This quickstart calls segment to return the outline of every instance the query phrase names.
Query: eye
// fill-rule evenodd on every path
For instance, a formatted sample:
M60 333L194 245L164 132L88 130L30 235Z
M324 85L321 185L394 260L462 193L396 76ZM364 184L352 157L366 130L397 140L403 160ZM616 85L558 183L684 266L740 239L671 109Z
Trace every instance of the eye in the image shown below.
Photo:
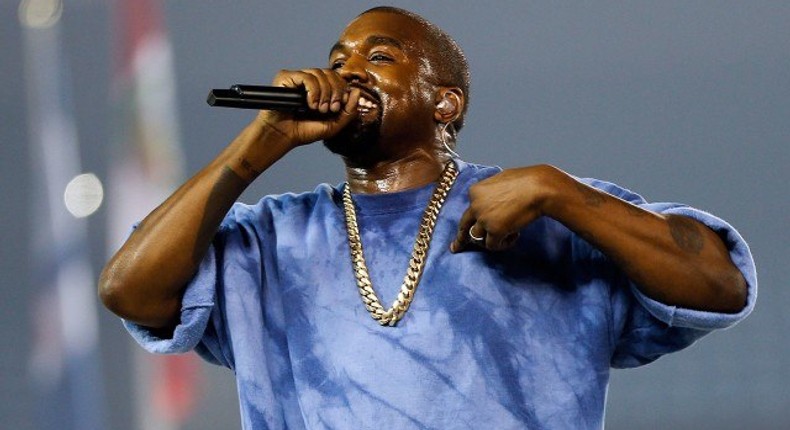
M342 60L337 60L333 62L332 61L331 68L332 70L336 70L342 67L346 63Z
M370 55L369 61L374 62L392 62L393 58L389 56L382 53L377 52Z

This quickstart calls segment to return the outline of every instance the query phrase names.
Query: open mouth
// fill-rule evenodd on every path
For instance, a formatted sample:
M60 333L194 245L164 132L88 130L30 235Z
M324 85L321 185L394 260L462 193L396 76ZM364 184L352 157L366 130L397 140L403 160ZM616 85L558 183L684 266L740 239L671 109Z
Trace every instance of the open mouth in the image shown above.
M360 90L361 94L357 104L357 109L360 114L367 114L378 109L380 105L378 99L377 95L372 91L367 88L361 87L363 86L352 85Z
M357 109L360 114L365 114L369 113L374 110L378 109L379 105L375 102L364 96L360 96L357 105Z

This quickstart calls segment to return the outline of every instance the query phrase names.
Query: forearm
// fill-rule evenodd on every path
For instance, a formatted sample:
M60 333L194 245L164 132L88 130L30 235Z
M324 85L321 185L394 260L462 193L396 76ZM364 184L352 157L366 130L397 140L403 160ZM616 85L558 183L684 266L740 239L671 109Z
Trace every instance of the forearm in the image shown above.
M644 294L663 303L693 309L723 312L738 312L745 305L746 290L745 282L739 270L734 266L722 241L714 232L699 222L685 216L656 214L588 186L565 175L565 179L556 182L554 192L545 205L545 214L563 223L613 260Z
M140 324L157 328L174 326L180 311L181 298L186 285L196 272L219 225L227 212L249 183L291 149L282 135L256 121L250 124L220 155L183 185L161 205L148 215L104 268L99 281L99 293L105 305L119 316Z

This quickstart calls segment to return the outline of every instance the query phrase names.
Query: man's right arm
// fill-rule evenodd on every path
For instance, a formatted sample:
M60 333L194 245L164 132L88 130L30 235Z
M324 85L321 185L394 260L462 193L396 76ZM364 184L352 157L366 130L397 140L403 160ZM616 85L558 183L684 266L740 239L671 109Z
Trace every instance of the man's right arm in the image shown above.
M238 197L254 178L288 152L290 148L285 137L256 120L249 125L218 157L183 185L162 204L146 217L105 267L100 277L99 294L106 307L121 317L142 325L154 328L174 327L178 321L183 290L196 271L222 219ZM261 163L254 168L247 151L253 145L265 146L268 150L259 156Z
M183 293L190 280L195 274L223 218L244 189L259 175L295 147L321 139L334 134L356 116L356 106L359 96L358 90L346 91L346 85L334 72L321 69L313 69L296 72L282 71L274 81L275 85L306 88L310 108L326 115L324 119L298 120L288 114L263 111L213 161L185 183L162 204L147 216L103 269L99 282L99 296L108 309L126 320L155 329L171 330L178 324Z

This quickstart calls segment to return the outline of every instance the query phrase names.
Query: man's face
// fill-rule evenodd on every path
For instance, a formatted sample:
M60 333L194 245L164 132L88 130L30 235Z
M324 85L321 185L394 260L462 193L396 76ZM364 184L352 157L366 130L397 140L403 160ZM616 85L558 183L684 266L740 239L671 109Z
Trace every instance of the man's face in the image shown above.
M337 135L325 141L328 148L343 155L350 155L374 149L376 143L382 143L385 147L376 148L387 152L410 149L396 147L433 139L434 88L429 79L432 75L424 50L423 29L412 20L398 14L382 12L371 12L361 16L350 23L332 49L329 58L330 67L353 85L362 88L362 97L374 103L376 107L361 110L357 119Z

